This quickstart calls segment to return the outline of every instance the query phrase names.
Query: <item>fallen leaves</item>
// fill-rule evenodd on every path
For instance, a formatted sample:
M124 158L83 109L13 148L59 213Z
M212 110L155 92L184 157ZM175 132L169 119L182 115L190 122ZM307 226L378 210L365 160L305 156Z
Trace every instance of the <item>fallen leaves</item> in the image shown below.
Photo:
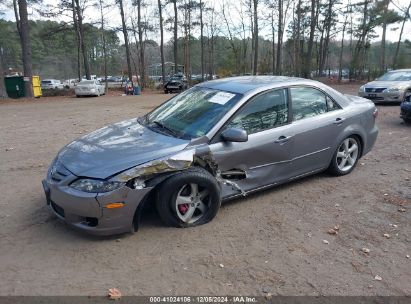
M334 229L329 229L327 232L328 234L333 235L337 235L338 233L338 231Z
M111 288L110 290L109 288L108 298L111 300L119 300L121 297L121 292L116 288Z
M367 253L366 254L370 253L370 249L369 249L365 247L361 249L363 253Z
M378 281L382 281L382 277L378 275L377 274L374 278L374 280Z

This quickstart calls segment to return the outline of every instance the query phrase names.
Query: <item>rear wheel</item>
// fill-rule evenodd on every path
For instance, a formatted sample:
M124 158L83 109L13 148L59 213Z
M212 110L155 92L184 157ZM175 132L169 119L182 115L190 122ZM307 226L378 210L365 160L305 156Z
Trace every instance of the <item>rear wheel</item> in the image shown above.
M338 147L334 154L330 165L328 171L332 174L338 176L349 174L355 167L358 161L361 154L361 144L358 139L358 138L354 136L350 136L343 140Z
M220 193L220 189L216 180L210 173L203 169L199 168L194 168L182 172L175 175L166 180L160 187L157 192L156 205L159 216L166 225L181 228L197 226L207 223L213 219L217 213L221 204Z

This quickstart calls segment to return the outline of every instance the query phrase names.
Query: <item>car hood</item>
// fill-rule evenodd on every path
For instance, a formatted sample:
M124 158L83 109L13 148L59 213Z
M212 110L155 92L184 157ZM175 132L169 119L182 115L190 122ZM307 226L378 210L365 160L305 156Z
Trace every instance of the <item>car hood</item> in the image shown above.
M188 145L189 141L179 139L167 136L153 131L139 124L136 119L132 119L110 125L95 131L80 138L67 145L59 152L58 159L63 165L75 175L94 178L106 178L133 167L156 159L170 155L182 150Z
M365 87L374 88L387 88L391 87L404 86L411 85L411 82L409 81L373 81L366 84Z

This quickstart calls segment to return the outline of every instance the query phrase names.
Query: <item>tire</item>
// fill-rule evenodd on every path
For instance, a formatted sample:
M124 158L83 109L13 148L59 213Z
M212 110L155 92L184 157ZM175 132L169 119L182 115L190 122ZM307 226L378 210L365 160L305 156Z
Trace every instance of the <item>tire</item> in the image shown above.
M349 136L342 141L338 146L338 147L333 155L328 171L331 174L335 176L342 176L350 173L356 166L361 155L362 149L361 143L356 136Z
M172 176L164 181L156 192L156 208L161 219L165 225L180 228L185 228L192 227L208 223L215 217L221 205L220 188L215 178L208 172L201 168L192 168Z
M411 125L411 119L407 118L403 118L405 124L410 125Z
M76 95L77 99L78 98L82 97L80 95Z

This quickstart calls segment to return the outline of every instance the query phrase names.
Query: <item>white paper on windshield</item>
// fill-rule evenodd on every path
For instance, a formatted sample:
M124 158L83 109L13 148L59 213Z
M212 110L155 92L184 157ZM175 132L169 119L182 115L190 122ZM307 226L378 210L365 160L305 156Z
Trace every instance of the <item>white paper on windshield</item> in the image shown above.
M215 103L219 104L224 105L235 96L235 94L224 92L218 92L218 93L213 96L213 97L209 99L209 102Z

